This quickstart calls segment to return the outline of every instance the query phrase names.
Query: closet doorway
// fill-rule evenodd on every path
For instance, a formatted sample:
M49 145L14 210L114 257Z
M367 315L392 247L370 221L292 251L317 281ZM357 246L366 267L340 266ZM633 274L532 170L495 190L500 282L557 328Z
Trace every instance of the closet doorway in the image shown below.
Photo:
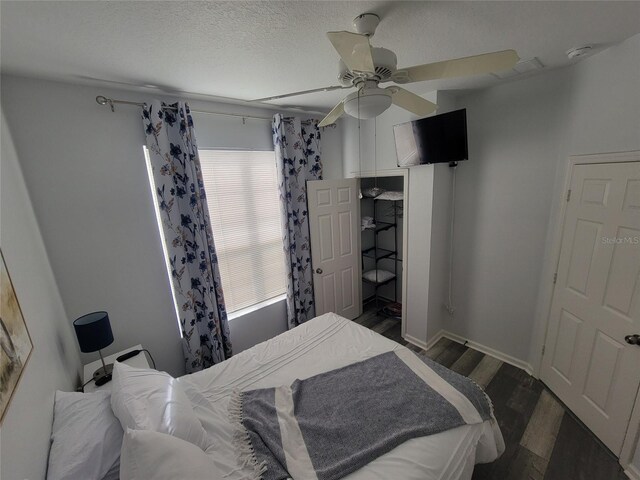
M341 180L324 180L307 182L312 261L316 316L331 311L350 319L355 319L366 309L402 322L403 332L405 324L406 285L407 269L403 264L404 254L407 250L407 223L405 219L405 207L408 189L408 169L363 172L359 177Z
M404 264L407 234L406 209L406 197L408 190L408 169L403 169L372 172L363 172L360 177L361 253L361 285L363 308L364 312L397 320L404 328L406 289L406 268Z

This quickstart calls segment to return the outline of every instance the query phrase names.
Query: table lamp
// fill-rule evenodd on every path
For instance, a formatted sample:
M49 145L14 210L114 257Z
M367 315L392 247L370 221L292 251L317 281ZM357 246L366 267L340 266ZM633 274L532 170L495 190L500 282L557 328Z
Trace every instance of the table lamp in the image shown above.
M102 362L102 367L98 368L93 374L93 379L97 381L103 377L111 374L113 369L113 363L106 366L100 350L111 344L114 340L107 312L102 311L98 311L79 317L73 323L81 352L88 353L98 351Z

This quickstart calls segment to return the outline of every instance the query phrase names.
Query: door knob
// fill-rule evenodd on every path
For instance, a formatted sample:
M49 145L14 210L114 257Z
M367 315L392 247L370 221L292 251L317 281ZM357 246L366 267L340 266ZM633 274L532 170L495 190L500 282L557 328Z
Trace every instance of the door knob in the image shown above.
M632 334L634 335L629 335L625 336L625 340L628 344L635 345L640 345L640 334Z
M323 272L324 271L320 268L317 268L316 271L317 274L322 274Z

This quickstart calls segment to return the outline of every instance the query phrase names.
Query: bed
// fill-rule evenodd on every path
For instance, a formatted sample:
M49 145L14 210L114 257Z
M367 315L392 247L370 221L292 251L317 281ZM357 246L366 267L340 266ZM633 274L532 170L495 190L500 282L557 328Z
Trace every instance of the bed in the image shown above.
M295 379L308 377L335 369L387 352L407 348L364 327L332 313L328 313L243 352L224 362L201 372L182 377L178 380L185 388L185 392L197 403L194 396L201 392L209 402L209 406L197 405L194 410L206 431L217 438L216 464L227 480L241 480L240 472L231 473L237 469L236 458L232 442L233 426L227 415L228 403L234 389L246 390L292 383ZM470 479L475 463L487 463L496 459L504 450L504 443L496 421L493 419L478 425L467 425L434 435L410 440L344 478L348 480L381 479L424 480L439 479L462 480Z
M234 441L235 426L230 415L230 403L235 394L263 388L287 386L294 382L345 367L354 368L358 362L368 361L392 351L397 356L415 355L405 347L347 319L328 313L243 352L226 361L200 372L174 379L163 372L116 365L111 391L84 394L57 392L48 478L52 480L67 478L96 479L115 478L119 470L121 479L132 480L155 478L170 478L245 480L247 471L239 467L237 445ZM487 420L408 440L370 462L342 478L349 480L395 479L400 480L467 480L471 478L475 464L492 462L504 452L503 438L492 413L487 410ZM406 386L402 380L401 391L405 398ZM439 388L436 395L446 395ZM320 403L323 414L326 403Z

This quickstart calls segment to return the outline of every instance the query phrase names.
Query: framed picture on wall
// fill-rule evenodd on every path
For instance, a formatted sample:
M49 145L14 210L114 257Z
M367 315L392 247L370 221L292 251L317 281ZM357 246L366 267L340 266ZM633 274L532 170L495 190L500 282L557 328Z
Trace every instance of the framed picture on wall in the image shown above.
M0 424L33 349L33 345L12 283L8 272L2 252L0 251L1 264L0 279L0 402Z

